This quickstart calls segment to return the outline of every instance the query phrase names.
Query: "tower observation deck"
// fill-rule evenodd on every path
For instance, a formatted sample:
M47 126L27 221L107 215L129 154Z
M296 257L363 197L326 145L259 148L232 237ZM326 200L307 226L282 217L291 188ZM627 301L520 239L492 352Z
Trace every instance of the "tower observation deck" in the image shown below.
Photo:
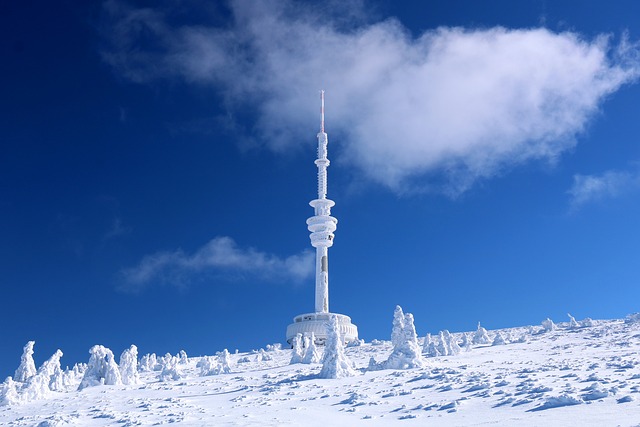
M309 203L314 209L314 215L306 220L310 236L311 244L316 250L315 301L315 312L296 316L293 323L288 326L286 336L287 342L291 343L292 339L298 334L304 335L314 333L317 343L323 343L327 338L326 324L332 315L337 317L340 330L345 342L357 340L358 336L357 328L348 316L329 312L328 279L328 250L333 244L335 231L337 227L337 219L331 215L331 208L335 206L335 202L327 198L327 169L330 163L327 157L328 138L324 126L324 91L321 91L321 124L320 131L317 135L318 141L317 159L315 161L318 171L318 197Z

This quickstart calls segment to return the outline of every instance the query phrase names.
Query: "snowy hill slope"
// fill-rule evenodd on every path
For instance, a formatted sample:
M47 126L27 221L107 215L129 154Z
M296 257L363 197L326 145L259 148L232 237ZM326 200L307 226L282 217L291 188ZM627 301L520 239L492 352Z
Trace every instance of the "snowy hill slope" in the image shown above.
M276 350L231 355L231 373L201 377L202 358L187 358L178 370L178 380L159 381L160 371L140 372L141 385L93 386L76 392L77 384L68 384L69 391L50 392L46 398L16 405L0 406L0 426L119 426L177 424L187 426L239 425L244 426L292 425L319 426L350 425L379 426L392 424L442 426L639 426L640 419L640 322L628 317L627 322L620 320L596 321L589 327L572 327L568 324L559 325L559 329L545 332L541 327L521 327L488 332L491 338L499 331L507 345L475 345L458 355L426 358L426 369L367 371L372 356L378 362L386 359L393 349L388 341L346 348L346 353L360 371L355 377L340 379L319 379L320 364L290 364L291 350Z

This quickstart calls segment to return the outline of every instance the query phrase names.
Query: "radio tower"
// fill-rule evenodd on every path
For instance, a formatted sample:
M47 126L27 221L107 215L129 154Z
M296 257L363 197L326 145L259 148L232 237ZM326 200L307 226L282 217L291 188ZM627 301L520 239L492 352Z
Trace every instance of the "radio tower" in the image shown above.
M317 157L315 161L318 171L318 197L309 203L314 209L314 215L306 220L310 236L311 244L316 250L315 305L315 312L296 316L293 323L287 329L287 341L289 342L298 334L309 334L313 332L319 345L325 342L327 334L325 325L331 316L337 316L340 329L345 341L352 341L357 339L358 335L356 326L351 323L351 319L347 316L339 314L329 313L328 284L328 248L333 245L334 233L337 226L337 219L331 216L331 208L335 206L335 202L327 198L327 169L330 163L327 157L328 136L325 132L324 113L324 91L320 91L321 97L321 122L320 131L317 135L318 141Z

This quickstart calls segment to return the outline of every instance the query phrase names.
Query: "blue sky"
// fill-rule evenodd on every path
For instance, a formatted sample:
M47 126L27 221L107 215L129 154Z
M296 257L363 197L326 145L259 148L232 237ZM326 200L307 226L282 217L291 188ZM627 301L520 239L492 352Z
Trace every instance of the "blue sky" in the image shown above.
M1 92L0 101L0 302L0 376L12 375L25 342L35 339L38 364L60 347L63 365L87 360L89 347L100 343L119 353L134 342L141 352L211 354L224 348L246 350L284 341L285 328L295 315L313 310L313 260L305 220L313 213L307 202L315 197L315 153L319 123L318 89L326 89L326 129L329 136L329 191L339 223L330 257L330 309L351 316L365 340L388 337L394 305L414 314L418 333L471 330L480 320L487 329L537 323L547 317L563 322L568 311L578 318L615 318L638 310L640 182L639 119L640 34L638 2L506 1L352 2L338 2L68 1L57 2L16 2L0 5Z

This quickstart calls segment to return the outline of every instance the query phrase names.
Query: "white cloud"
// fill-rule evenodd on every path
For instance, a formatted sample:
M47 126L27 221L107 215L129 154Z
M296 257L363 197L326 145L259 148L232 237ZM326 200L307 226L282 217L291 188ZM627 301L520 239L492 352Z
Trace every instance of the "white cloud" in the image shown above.
M584 175L576 174L573 178L574 182L571 188L568 192L571 198L571 206L573 210L577 209L588 203L600 201L616 197L626 192L640 188L640 171L628 172L630 171L618 171L612 170L599 175Z
M454 195L466 190L478 179L491 177L510 167L532 160L556 161L559 155L576 145L575 136L583 130L606 97L624 85L637 79L640 67L637 45L624 42L613 48L606 35L590 41L573 32L554 33L546 29L483 29L439 28L414 37L395 19L347 28L327 8L319 15L295 2L234 0L230 3L234 22L224 27L170 23L160 10L130 9L113 0L106 7L113 22L112 47L104 58L124 75L136 81L177 77L196 84L213 85L221 90L230 109L256 110L255 128L262 142L275 151L290 149L306 139L313 146L318 113L317 89L327 90L327 130L337 138L345 156L365 178L398 190L435 187ZM153 45L145 49L139 47L140 39Z
M170 285L180 287L186 286L199 276L215 274L226 276L245 275L259 277L260 282L269 281L279 281L300 282L310 276L313 272L314 264L312 251L307 251L284 258L258 251L252 248L244 249L238 247L234 240L228 237L216 237L200 248L194 254L189 254L179 249L172 252L160 252L145 256L136 266L122 271L123 282L119 289L128 292L138 292L149 286L156 285Z

